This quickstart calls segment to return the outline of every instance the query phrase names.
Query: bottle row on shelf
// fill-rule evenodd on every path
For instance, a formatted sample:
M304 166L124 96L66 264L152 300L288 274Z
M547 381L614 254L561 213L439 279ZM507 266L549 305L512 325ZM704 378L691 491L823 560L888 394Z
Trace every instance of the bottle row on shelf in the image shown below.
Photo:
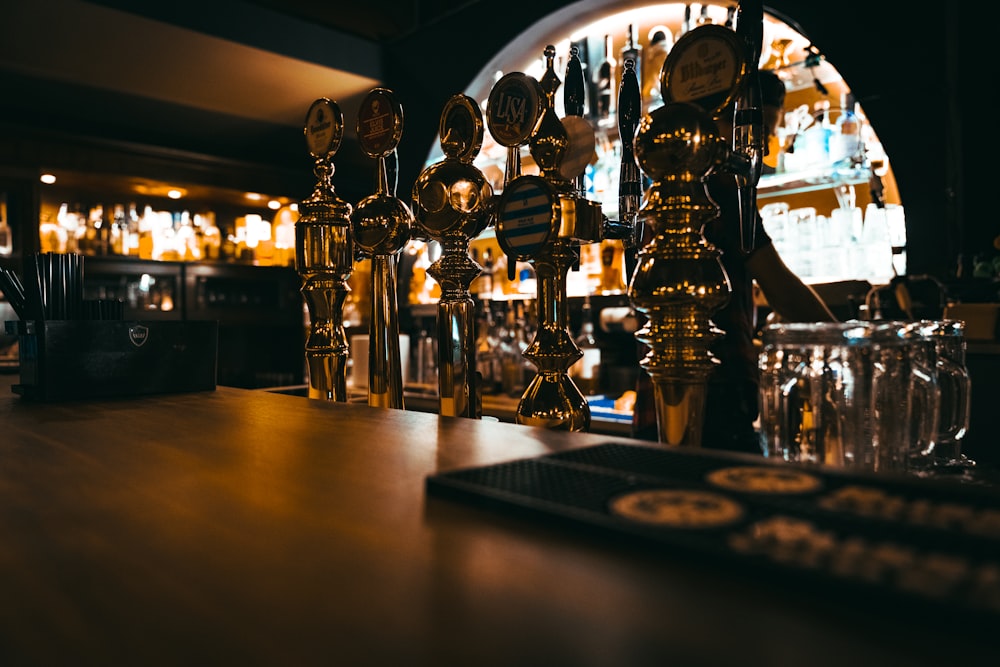
M582 356L568 368L567 373L585 396L617 398L634 387L638 371L639 347L634 336L638 326L638 315L629 305L625 294L606 294L570 298L566 305L568 313L567 328ZM539 325L537 296L524 294L521 298L495 300L488 298L475 298L475 337L473 348L484 395L519 398L538 370L523 354L535 339ZM437 339L432 335L437 311L427 307L410 307L412 320L406 329L409 358L404 376L407 386L425 393L437 393L436 368L426 362L437 359Z
M230 261L272 266L293 266L294 262L296 207L292 205L279 209L271 222L256 212L236 218L231 229L220 229L213 211L192 213L186 210L155 210L150 204L140 208L136 203L98 204L90 207L62 202L54 214L43 207L39 230L40 252L77 253L90 256L117 256L160 261Z
M470 285L470 294L480 300L500 301L533 298L538 290L534 266L530 262L516 261L512 276L508 266L509 259L501 250L494 237L488 235L472 241L470 249L471 258L481 266L483 271ZM627 288L624 264L624 251L621 241L606 239L599 243L579 245L580 264L568 271L566 296L579 297L596 294L623 294ZM411 240L403 251L414 256L409 281L407 302L411 304L425 304L436 303L440 296L440 286L427 270L440 256L441 248L438 243ZM352 292L360 286L352 282Z
M519 397L537 372L535 366L523 355L537 332L538 323L536 302L532 299L501 302L479 301L477 309L475 350L477 370L482 378L484 394ZM594 314L589 296L581 304L579 323L573 340L582 354L567 371L584 396L594 396L610 390L617 394L630 387L612 387L613 382L604 361L602 346L597 337Z

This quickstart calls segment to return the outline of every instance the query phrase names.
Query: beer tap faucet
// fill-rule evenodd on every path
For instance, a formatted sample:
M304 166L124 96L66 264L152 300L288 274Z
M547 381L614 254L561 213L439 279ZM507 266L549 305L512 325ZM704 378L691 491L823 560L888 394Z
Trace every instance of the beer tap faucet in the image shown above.
M482 233L491 220L492 188L482 172L472 164L481 147L484 135L484 124L481 110L475 100L462 94L453 96L446 104L440 118L439 135L445 159L425 169L414 184L413 196L416 225L424 235L442 244L442 255L427 270L441 287L437 316L439 415L481 418L481 385L476 374L475 351L475 303L469 291L471 283L482 271L482 267L470 258L469 241Z
M553 68L555 49L550 44L545 50L547 69L540 82L544 95L544 108L529 141L531 154L541 170L540 175L523 175L513 179L504 189L497 206L496 234L499 245L508 257L508 265L518 261L532 261L537 275L539 323L535 337L523 354L539 370L521 397L516 414L517 423L573 431L589 431L591 416L587 400L567 374L568 369L582 354L569 331L566 286L567 271L579 258L579 243L595 243L603 238L605 220L599 204L582 198L572 181L577 175L564 168L563 159L571 147L569 133L554 111L554 95L561 83Z
M403 123L402 108L389 89L375 87L363 99L357 121L357 134L360 145L367 155L377 160L376 192L360 201L351 217L355 242L372 264L372 308L369 331L369 368L368 401L369 406L404 409L403 384L400 354L397 291L397 266L400 253L410 237L413 216L408 206L394 195L395 185L394 171L391 181L386 159L394 153L402 135Z
M647 320L636 336L649 350L639 363L652 379L660 443L700 447L708 379L718 362L709 348L722 334L710 317L731 298L730 282L720 261L721 252L705 240L702 231L706 223L718 217L718 208L708 194L705 179L714 171L734 168L749 174L748 158L735 152L719 131L717 120L739 95L748 72L745 44L734 32L725 27L706 23L682 35L668 55L659 78L665 104L642 118L633 143L639 166L652 180L637 218L650 227L652 238L640 251L628 292L631 303Z
M748 252L754 247L754 235L757 210L757 185L761 175L767 147L758 70L763 38L763 8L760 0L743 0L739 3L736 26L736 35L742 40L745 50L746 70L735 105L733 116L733 152L745 158L747 168L735 170L739 206L741 251Z
M304 132L310 153L315 160L314 171L317 181L312 195L300 204L300 216L295 225L297 271L302 279L301 291L309 313L309 330L305 345L305 354L309 375L308 397L343 402L347 401L346 372L349 347L343 322L343 306L350 289L348 282L353 270L354 246L350 225L351 205L336 196L332 183L334 168L332 160L342 141L344 126L343 115L337 103L321 97L311 105L306 117Z

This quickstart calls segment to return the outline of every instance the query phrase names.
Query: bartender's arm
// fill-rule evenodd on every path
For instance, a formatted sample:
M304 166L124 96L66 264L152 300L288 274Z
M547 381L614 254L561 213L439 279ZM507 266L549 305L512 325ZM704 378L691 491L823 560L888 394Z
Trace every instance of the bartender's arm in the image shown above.
M784 262L771 243L766 243L756 250L747 260L747 266L763 293L771 309L784 321L797 322L837 321L837 319L827 306L811 287L803 282Z

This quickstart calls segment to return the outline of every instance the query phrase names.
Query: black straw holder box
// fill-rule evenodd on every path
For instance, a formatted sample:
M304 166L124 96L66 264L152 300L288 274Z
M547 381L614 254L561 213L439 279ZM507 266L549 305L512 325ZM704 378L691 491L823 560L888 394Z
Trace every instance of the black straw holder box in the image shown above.
M68 320L34 321L6 321L6 333L19 335L20 384L13 385L12 390L26 399L42 401L55 401L215 390L217 371L218 323L214 321L158 321Z

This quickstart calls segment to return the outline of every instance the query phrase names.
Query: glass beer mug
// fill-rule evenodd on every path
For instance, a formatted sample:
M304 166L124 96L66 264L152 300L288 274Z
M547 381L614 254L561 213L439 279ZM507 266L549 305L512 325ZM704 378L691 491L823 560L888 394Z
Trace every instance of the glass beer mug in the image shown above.
M794 462L813 463L880 472L906 472L914 442L932 438L936 422L938 394L937 377L925 358L927 350L915 344L909 331L900 323L851 321L839 323L786 323L769 325L763 331L763 348L760 354L762 447L764 455Z
M932 473L944 471L961 472L975 466L975 462L962 454L962 442L969 428L971 411L971 381L966 365L965 322L958 320L921 320L913 326L933 351L939 389L939 409L937 431L930 446L915 449L911 458L911 468L918 473Z

